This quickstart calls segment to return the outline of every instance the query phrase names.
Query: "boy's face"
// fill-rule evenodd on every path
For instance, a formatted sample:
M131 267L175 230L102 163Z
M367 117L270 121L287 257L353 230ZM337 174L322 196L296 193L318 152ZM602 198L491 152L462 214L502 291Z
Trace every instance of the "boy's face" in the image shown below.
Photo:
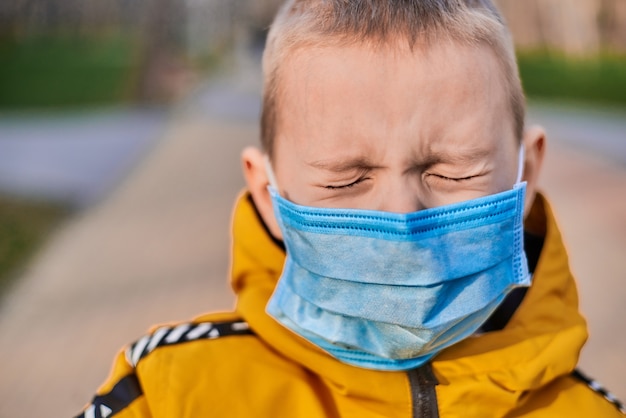
M363 45L301 49L291 54L281 68L277 134L274 141L273 167L281 195L295 203L310 206L366 209L403 213L464 201L508 190L514 185L518 169L519 142L514 134L514 125L501 68L493 52L486 46L462 46L450 43L412 51L402 46L373 49ZM276 238L282 236L273 212L263 154L254 147L243 151L244 172L249 190L264 221ZM534 198L537 179L544 153L545 134L540 127L525 130L523 141L525 146L524 179L527 183L526 214Z
M369 209L403 213L467 200L507 190L513 186L517 172L519 145L515 137L502 72L492 51L485 47L463 47L452 43L413 51L403 47L373 49L362 45L299 50L290 56L282 70L278 133L275 142L273 166L281 193L295 203L311 206Z

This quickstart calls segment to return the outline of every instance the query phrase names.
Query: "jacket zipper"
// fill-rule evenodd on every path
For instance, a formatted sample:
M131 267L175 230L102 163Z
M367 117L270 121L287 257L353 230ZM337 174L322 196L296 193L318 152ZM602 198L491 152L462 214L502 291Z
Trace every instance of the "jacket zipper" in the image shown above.
M408 371L409 382L411 391L413 410L413 418L439 418L436 393L435 387L438 383L429 362L422 367Z

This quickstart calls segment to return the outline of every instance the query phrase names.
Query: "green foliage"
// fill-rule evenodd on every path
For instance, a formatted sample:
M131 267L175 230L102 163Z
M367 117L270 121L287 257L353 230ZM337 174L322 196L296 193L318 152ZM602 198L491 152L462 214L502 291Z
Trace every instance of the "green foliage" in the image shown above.
M554 52L542 51L540 52L522 52L518 54L518 60L521 76L526 94L532 98L538 98L561 99L624 106L626 105L626 56L610 54L603 54L590 58L573 58Z
M130 39L119 36L81 37L55 36L53 37L39 37L17 41L13 39L0 39L0 108L32 108L73 107L117 103L128 99L133 75L134 44Z
M57 205L7 197L0 197L0 292L4 288L11 278L17 272L39 247L42 242L59 222L68 214L67 210Z

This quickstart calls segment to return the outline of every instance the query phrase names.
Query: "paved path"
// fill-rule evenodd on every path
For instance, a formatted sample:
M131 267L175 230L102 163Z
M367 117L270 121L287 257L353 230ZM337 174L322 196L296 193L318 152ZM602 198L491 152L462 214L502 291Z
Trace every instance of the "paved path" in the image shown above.
M173 118L160 143L107 199L63 225L29 267L0 310L0 417L73 416L91 397L95 389L105 378L114 355L119 348L137 338L152 324L173 320L184 320L206 310L228 309L234 302L226 281L228 268L230 208L237 193L243 185L239 164L239 152L244 145L257 142L258 131L253 113L230 118L220 115L220 121L210 117L211 99L207 109L194 105L186 106ZM592 337L583 354L582 366L622 398L626 399L626 334L624 328L626 289L626 170L623 164L568 145L555 137L549 147L543 184L552 200L562 226L580 282L582 307L589 319ZM248 89L237 92L253 109L255 105Z

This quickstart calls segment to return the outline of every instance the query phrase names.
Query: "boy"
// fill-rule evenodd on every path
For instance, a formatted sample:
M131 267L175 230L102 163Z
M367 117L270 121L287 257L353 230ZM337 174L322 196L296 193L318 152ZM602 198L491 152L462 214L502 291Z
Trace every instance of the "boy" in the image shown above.
M81 417L249 417L388 417L621 416L618 402L575 369L579 352L587 336L585 323L577 308L577 295L561 239L546 199L535 190L546 142L542 129L524 127L524 101L508 31L489 0L290 0L283 6L270 32L264 58L263 151L248 147L241 156L248 189L235 207L232 282L238 297L236 312L206 315L178 326L157 328L121 353L110 377Z

